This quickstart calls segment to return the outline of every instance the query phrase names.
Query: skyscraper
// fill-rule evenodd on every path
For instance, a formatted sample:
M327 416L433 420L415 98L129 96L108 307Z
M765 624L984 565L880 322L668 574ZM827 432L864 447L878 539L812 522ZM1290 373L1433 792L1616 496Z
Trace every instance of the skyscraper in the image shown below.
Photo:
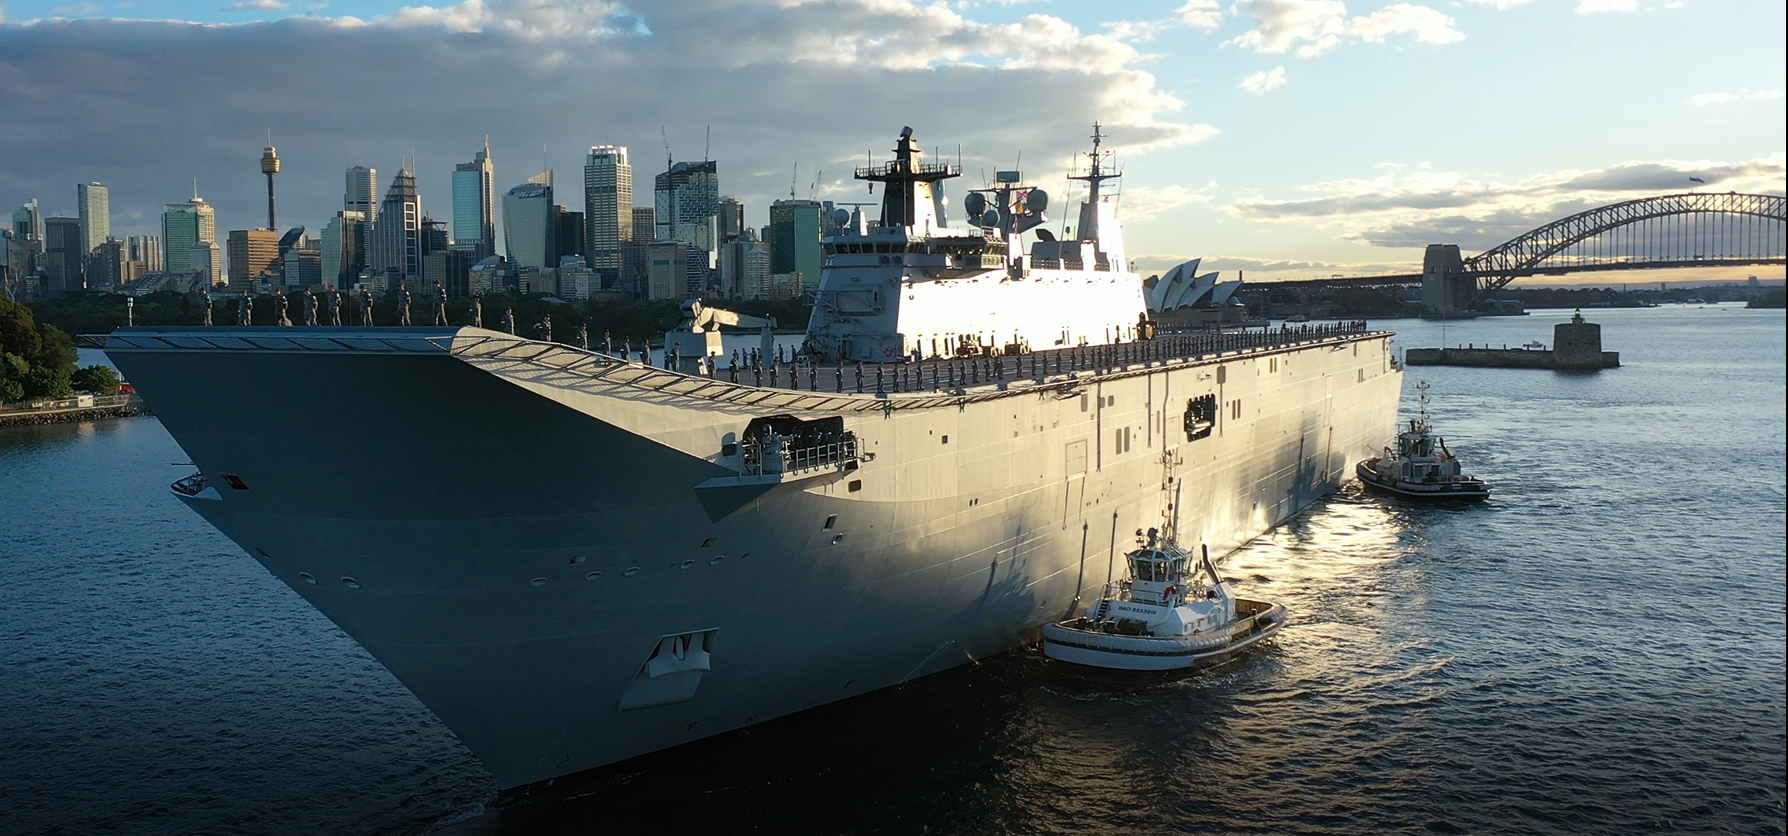
M45 220L45 237L44 241L46 289L50 294L58 294L85 289L84 267L87 250L84 246L79 218L52 217Z
M42 218L37 199L33 198L22 205L12 216L12 231L15 239L30 242L42 242L44 233Z
M376 179L376 169L362 166L354 166L346 169L346 186L344 196L344 210L361 213L365 221L369 223L376 220L379 207L377 202Z
M711 259L716 251L716 222L719 194L716 161L674 163L669 171L655 175L655 218L658 229L656 241L681 240L700 249Z
M508 260L517 267L556 268L556 248L557 226L553 212L553 192L551 172L547 171L509 190L503 198L504 234Z
M96 182L77 184L77 200L81 231L86 251L91 252L110 237L109 188L103 184Z
M623 146L591 146L584 170L584 192L585 196L583 252L587 263L596 273L604 287L612 286L620 280L622 263L621 244L634 238L636 231L632 201L632 174L627 148Z
M128 260L142 262L144 272L159 272L164 269L162 244L160 236L150 235L134 235L126 237L127 255Z
M228 284L231 289L240 290L250 288L255 279L274 265L280 257L280 233L271 229L253 229L249 230L229 230L226 249L228 265Z
M214 241L204 240L194 243L189 249L188 262L192 271L201 274L205 282L211 285L217 285L221 279L222 260L218 245Z
M739 238L745 232L744 217L744 205L739 198L732 196L721 197L718 205L717 230L719 243L725 243Z
M452 179L453 221L453 238L462 251L467 252L474 263L495 253L495 216L494 164L490 157L489 143L486 137L484 149L476 153L473 160L456 166Z
M568 256L575 256L582 260L584 256L584 244L587 232L586 217L583 212L572 211L561 205L554 205L553 210L553 221L555 225L555 264Z
M769 245L771 259L770 270L771 274L800 273L803 286L807 289L817 289L823 260L821 249L823 205L819 201L805 200L777 200L770 208Z
M414 173L406 163L395 177L371 225L368 252L368 266L375 272L391 277L386 284L389 289L395 289L397 282L407 282L416 287L421 275L421 261L423 254L421 199L416 189Z
M325 227L320 236L321 266L320 271L322 283L347 289L357 282L360 271L366 267L365 251L362 244L365 239L364 217L361 213L343 210L335 215Z
M193 245L201 241L212 242L216 240L215 216L213 208L196 194L189 202L181 204L167 204L162 218L162 248L165 270L172 273L192 271L191 252Z
M767 247L758 240L755 229L745 228L741 234L719 245L718 268L720 292L727 298L744 299L764 299L769 275L769 255Z

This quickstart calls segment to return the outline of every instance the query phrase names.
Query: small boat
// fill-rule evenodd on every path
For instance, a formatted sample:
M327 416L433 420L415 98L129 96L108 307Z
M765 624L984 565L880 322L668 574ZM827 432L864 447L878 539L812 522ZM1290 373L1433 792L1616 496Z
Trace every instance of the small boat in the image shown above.
M1528 350L1545 350L1546 346L1545 343L1537 341L1531 341L1522 345L1522 348Z
M1479 479L1462 474L1460 464L1447 447L1443 439L1432 433L1427 410L1429 385L1425 381L1420 383L1420 416L1411 420L1408 429L1398 433L1396 451L1385 447L1383 455L1367 459L1357 464L1356 473L1365 486L1407 498L1429 500L1473 501L1488 498L1491 486Z
M1208 548L1197 558L1168 538L1160 538L1156 529L1149 529L1146 543L1126 556L1129 577L1109 585L1083 616L1043 626L1043 650L1048 658L1098 668L1134 671L1173 671L1218 664L1279 632L1287 618L1285 606L1235 597L1209 560Z
M1309 318L1305 315L1301 314L1293 314L1285 319L1285 323L1305 323L1309 322Z

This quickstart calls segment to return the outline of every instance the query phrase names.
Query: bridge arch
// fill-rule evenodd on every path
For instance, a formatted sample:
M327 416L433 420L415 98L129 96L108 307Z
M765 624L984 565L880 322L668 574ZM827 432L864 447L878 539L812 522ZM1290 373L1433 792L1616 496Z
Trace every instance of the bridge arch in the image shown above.
M1780 195L1693 192L1641 198L1591 209L1545 225L1463 261L1463 272L1480 281L1479 296L1500 289L1521 276L1582 270L1678 266L1719 266L1782 262L1785 254L1784 229L1788 227L1788 199ZM1624 229L1630 232L1625 246L1609 247L1617 252L1563 263L1549 263L1574 247ZM1694 252L1687 251L1691 243L1706 244Z

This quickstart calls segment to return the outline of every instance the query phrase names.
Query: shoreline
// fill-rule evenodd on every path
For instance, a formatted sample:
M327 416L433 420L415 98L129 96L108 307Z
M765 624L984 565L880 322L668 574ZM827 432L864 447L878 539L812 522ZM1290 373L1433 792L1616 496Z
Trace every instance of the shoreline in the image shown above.
M25 426L38 426L67 423L76 423L105 418L121 418L154 415L139 397L129 396L120 403L82 407L63 407L44 409L25 409L14 411L0 412L0 429Z

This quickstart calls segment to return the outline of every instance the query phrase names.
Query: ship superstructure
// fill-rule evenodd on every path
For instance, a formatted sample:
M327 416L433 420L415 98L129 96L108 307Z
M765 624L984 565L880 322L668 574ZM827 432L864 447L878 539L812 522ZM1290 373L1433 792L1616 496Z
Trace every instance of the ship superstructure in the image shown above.
M825 267L808 333L807 350L820 360L878 362L990 353L1014 345L1025 351L1133 340L1147 316L1140 277L1129 270L1113 204L1101 191L1101 184L1120 175L1103 168L1102 136L1096 125L1088 173L1074 178L1089 183L1090 195L1080 208L1079 224L1059 239L1044 227L1050 197L1043 189L1023 186L1021 171L1000 171L992 187L967 192L962 227L947 225L943 182L960 174L950 164L926 164L909 127L899 135L892 162L856 170L856 178L884 184L882 211L873 224L862 212L851 214L846 233L824 240Z
M1333 327L1278 333L1149 333L1139 279L1127 269L1110 204L1094 189L1076 235L1036 236L1048 198L1011 180L963 201L984 223L962 231L947 226L936 186L952 172L923 164L908 130L891 165L869 173L887 184L880 219L826 241L828 264L799 366L688 373L475 328L133 328L109 336L106 349L200 470L172 486L176 495L369 650L453 730L507 788L566 775L909 680L1035 641L1043 624L1074 616L1109 581L1117 545L1165 518L1162 457L1176 456L1181 534L1223 552L1273 526L1339 483L1395 423L1401 381L1384 332Z

